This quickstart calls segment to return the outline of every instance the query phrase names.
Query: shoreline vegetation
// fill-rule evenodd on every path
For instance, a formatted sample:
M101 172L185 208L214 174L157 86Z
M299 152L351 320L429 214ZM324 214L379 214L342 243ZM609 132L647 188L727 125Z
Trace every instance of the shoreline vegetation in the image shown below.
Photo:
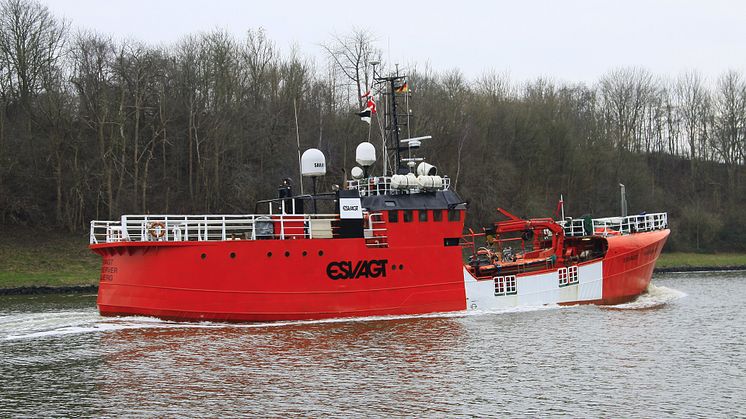
M712 78L693 70L671 75L633 66L612 67L592 81L554 81L551 74L524 80L492 67L506 65L499 59L485 59L485 73L467 78L455 63L387 62L382 35L361 28L312 40L314 48L285 50L264 29L247 27L241 36L219 28L182 35L177 42L155 44L77 29L38 0L0 0L0 229L20 224L74 232L86 232L90 219L111 220L122 214L214 214L250 211L259 200L275 196L281 179L296 177L298 149L317 148L326 155L327 175L319 178L317 188L326 192L350 177L358 140L369 140L382 158L383 111L375 114L372 124L361 121L358 113L369 108L365 93L370 91L382 110L388 100L373 79L373 62L378 76L407 75L393 86L406 120L407 137L431 136L423 145L429 162L451 177L453 188L470 206L468 226L477 229L494 221L499 206L519 215L550 217L562 194L567 215L611 215L620 210L619 185L624 183L629 213L669 211L673 234L668 241L670 251L746 251L746 117L746 72L729 69ZM454 66L447 70L433 70L444 65Z
M73 235L66 233L17 227L6 231L0 239L0 295L34 294L80 292L96 292L100 270L100 257L89 250L87 235ZM703 271L746 270L746 253L719 253L713 254L674 252L662 254L657 263L655 273Z

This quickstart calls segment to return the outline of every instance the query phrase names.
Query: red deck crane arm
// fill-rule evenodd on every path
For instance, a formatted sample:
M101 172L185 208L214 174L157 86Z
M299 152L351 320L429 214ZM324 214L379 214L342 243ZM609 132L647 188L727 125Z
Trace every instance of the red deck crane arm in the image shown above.
M495 233L500 234L530 230L536 234L536 232L545 229L552 231L552 247L558 263L562 263L564 260L563 254L564 240L564 229L551 218L542 218L525 220L517 217L501 209L498 210L511 219L494 223Z

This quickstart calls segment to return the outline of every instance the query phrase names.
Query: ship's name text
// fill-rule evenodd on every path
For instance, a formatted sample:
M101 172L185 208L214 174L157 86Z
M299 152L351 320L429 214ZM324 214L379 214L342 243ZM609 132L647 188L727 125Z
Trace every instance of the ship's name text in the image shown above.
M386 277L386 271L387 259L381 259L377 260L361 260L353 264L353 261L338 261L329 263L326 269L327 275L331 280L346 279L371 278Z

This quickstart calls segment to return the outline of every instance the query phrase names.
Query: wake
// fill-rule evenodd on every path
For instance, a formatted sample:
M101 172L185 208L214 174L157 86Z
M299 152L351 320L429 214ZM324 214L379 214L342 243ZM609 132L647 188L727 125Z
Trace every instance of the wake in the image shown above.
M0 316L0 339L8 341L12 340L33 339L92 333L103 333L137 329L245 329L272 328L309 325L419 319L463 318L467 317L527 312L568 308L558 305L547 306L527 306L490 310L482 310L432 313L415 315L401 315L336 318L315 320L305 320L258 323L182 322L168 321L150 317L135 316L125 317L101 317L95 309L83 311L24 313Z
M687 294L681 291L668 287L649 284L646 292L642 294L634 301L627 303L613 306L609 306L610 309L635 310L655 308L660 307L687 296Z

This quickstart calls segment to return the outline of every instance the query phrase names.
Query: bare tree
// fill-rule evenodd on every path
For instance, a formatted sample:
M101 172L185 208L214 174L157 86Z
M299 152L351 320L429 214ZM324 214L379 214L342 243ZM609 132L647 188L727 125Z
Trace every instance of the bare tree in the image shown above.
M699 72L691 71L680 75L676 82L674 89L675 98L680 119L683 125L687 144L689 157L693 161L703 157L701 145L703 142L706 120L702 115L705 115L709 100L709 94L704 84L704 80Z
M93 34L79 34L72 49L72 56L75 64L72 79L80 104L80 122L94 133L95 140L93 146L97 151L98 160L96 167L102 171L104 194L108 217L113 216L118 207L115 201L114 186L114 174L116 162L112 141L108 141L107 128L111 123L113 92L113 79L112 66L114 58L114 47L109 39Z
M649 71L638 68L621 68L613 70L602 78L600 82L600 92L603 99L602 106L604 115L610 125L614 143L619 149L630 150L634 148L639 149L640 141L641 123L646 107L653 96L656 88L653 76Z
M57 20L43 4L26 0L4 0L0 5L0 65L3 70L0 85L5 95L19 99L23 105L27 107L29 97L39 92L42 87L42 78L54 68L61 55L68 24L63 20Z
M372 78L372 67L371 62L381 60L381 51L373 46L375 39L370 31L362 29L354 29L352 33L347 35L333 35L333 41L321 45L341 71L345 78L354 85L358 108L363 108L364 100L360 95L370 89Z
M493 104L499 101L504 100L510 96L510 80L508 72L498 73L493 69L483 73L476 83L477 92L490 98L490 104Z
M737 165L743 163L744 151L744 144L746 144L746 82L740 74L734 71L728 71L719 78L714 102L716 111L715 118L715 134L712 140L713 147L728 169L731 193L735 192L737 181Z

